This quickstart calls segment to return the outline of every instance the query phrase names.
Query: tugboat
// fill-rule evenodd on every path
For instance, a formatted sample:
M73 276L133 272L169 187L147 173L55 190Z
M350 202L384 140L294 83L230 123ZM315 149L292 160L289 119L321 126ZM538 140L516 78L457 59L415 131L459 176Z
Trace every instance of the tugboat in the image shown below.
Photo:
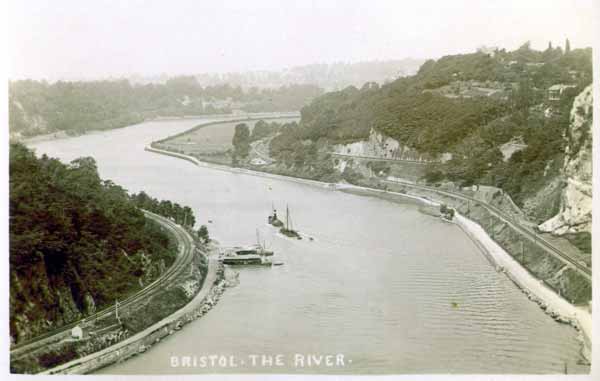
M285 226L281 227L279 232L286 236L291 238L295 238L299 240L303 238L300 235L297 231L293 229L290 215L289 210L289 208L286 204L286 221Z

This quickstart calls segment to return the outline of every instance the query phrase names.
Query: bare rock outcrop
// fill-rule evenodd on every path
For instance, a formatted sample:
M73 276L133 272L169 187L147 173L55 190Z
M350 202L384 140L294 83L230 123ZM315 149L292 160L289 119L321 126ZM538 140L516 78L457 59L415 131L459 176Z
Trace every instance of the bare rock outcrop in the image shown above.
M590 232L592 217L592 117L593 103L592 86L590 85L575 98L570 116L570 127L564 138L568 141L563 169L566 185L562 192L560 211L557 215L546 221L539 226L540 230L558 235L569 233Z
M363 140L348 144L337 144L332 146L333 153L344 155L382 158L387 159L393 159L422 161L445 161L451 158L450 154L446 153L436 157L421 152L402 144L398 141L375 130L371 129L368 140Z

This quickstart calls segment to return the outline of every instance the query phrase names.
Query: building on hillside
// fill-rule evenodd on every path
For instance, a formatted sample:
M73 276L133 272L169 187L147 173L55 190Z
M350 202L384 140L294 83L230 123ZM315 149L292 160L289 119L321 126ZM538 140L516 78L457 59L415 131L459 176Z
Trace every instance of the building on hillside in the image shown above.
M556 84L548 88L548 100L553 101L559 101L564 91L569 88L573 88L576 86L574 85Z
M73 339L80 340L83 338L83 332L82 328L78 325L71 329L71 336Z

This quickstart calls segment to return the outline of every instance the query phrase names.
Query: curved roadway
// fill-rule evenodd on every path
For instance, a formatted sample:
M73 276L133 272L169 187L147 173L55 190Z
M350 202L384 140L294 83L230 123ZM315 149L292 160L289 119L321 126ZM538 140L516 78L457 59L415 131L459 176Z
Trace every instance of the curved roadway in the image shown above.
M142 289L123 300L119 303L120 309L136 303L145 299L159 291L171 281L180 274L181 270L187 269L193 258L195 245L192 238L185 229L166 218L150 212L142 210L146 217L159 223L166 228L174 235L178 242L178 254L173 264L157 279ZM101 319L115 313L115 306L113 305L86 317L12 346L10 353L11 359L18 358L30 351L50 343L55 342L70 336L70 331L73 327Z

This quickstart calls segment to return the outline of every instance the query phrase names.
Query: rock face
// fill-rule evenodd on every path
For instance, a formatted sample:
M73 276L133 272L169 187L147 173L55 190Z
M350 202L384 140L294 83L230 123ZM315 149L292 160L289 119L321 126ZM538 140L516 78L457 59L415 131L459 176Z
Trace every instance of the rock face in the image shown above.
M91 294L90 293L86 293L84 299L83 304L84 302L84 310L86 314L94 314L96 311L96 307L95 302Z
M448 154L444 154L439 157L431 157L429 155L421 153L413 149L403 145L398 141L379 132L371 129L368 140L359 141L349 144L337 144L332 147L334 153L345 155L372 157L391 159L396 159L422 161L442 161L449 160Z
M563 169L566 185L562 193L560 211L557 215L546 221L539 226L540 230L559 235L569 233L590 232L592 219L592 115L593 103L592 86L590 85L575 98L570 117L570 127L565 137L568 141Z

